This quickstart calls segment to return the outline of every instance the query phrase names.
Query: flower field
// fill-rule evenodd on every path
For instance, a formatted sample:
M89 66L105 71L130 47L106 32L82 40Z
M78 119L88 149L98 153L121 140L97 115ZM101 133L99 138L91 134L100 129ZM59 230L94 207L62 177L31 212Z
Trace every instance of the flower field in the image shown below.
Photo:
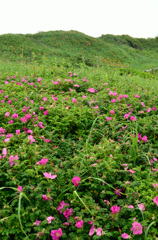
M109 240L120 239L142 239L147 240L158 239L158 120L158 78L135 76L124 74L120 75L118 69L109 69L86 67L77 68L56 67L54 72L48 69L44 76L42 66L34 73L28 70L28 75L23 75L21 69L17 71L1 71L0 76L0 218L0 239L9 240L38 240L60 240L64 239L71 240L77 240L104 239Z

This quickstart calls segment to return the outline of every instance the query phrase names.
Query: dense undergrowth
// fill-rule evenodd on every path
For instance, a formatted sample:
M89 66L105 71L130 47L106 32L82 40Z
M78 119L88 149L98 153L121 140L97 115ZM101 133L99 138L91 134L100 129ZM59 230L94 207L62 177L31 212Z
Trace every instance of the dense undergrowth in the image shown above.
M57 58L50 60L45 59L40 64L35 60L30 64L7 61L1 62L0 73L0 197L0 239L8 240L31 239L50 239L57 240L64 239L73 240L104 239L108 240L121 239L137 239L150 240L158 238L157 230L158 226L158 100L158 77L154 75L126 68L117 69L98 64L90 67L83 62L75 67L76 64Z

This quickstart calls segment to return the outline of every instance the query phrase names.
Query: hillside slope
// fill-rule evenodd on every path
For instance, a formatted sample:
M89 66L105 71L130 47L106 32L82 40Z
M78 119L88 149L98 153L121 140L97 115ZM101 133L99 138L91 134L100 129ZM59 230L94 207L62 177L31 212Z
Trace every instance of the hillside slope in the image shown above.
M128 65L129 67L140 70L145 70L149 68L153 68L158 66L158 38L152 39L141 39L133 38L127 35L118 36L110 35L103 35L99 38L95 38L91 37L79 32L75 31L51 31L49 32L41 32L34 34L10 34L0 35L0 59L4 61L8 60L11 61L21 61L30 63L32 61L37 60L37 62L42 62L44 59L51 60L55 58L65 59L65 61L69 61L74 64L79 64L83 62L88 66L107 65L107 64L114 67L124 67Z

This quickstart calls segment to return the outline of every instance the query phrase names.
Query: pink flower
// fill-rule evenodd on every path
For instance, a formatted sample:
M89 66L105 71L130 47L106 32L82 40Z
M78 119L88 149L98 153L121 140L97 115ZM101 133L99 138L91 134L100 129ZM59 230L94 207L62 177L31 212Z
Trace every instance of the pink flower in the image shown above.
M44 110L44 107L39 107L40 110Z
M18 187L17 190L18 188L18 193L22 192L23 186L18 186Z
M65 205L70 206L70 204L66 203L63 201L61 201L59 207L58 205L57 210L61 213L62 213L61 209L63 209Z
M50 142L50 140L48 139L44 139L45 142Z
M95 89L93 88L88 88L88 91L92 93L95 93Z
M3 154L3 158L5 158L7 155L7 149L5 148L3 148L2 153Z
M43 201L44 201L48 200L47 195L42 195L43 199Z
M20 134L20 129L17 129L16 131L16 135Z
M141 204L138 204L138 207L143 211L145 211L145 206L142 202Z
M47 101L47 97L45 97L44 96L43 101Z
M79 186L79 182L81 181L81 178L76 176L72 179L72 183L77 187Z
M114 103L116 102L116 99L112 99L111 102Z
M117 187L116 188L117 190L114 190L115 194L119 196L121 196L120 192L122 192L122 189L118 189ZM118 190L118 191L117 191Z
M147 142L147 136L143 136L142 140L145 142Z
M51 235L53 240L59 240L59 236L60 238L63 234L62 229L60 228L57 230L53 230L51 231Z
M45 112L44 110L44 115L48 115L48 110L46 110Z
M43 79L41 78L39 78L38 76L37 82L39 82Z
M82 228L83 224L83 220L79 220L81 221L77 221L75 225L77 228Z
M129 209L133 209L135 207L133 205L129 205L128 207Z
M69 216L70 217L73 210L72 208L68 209L67 207L63 214L66 218L68 220L69 220Z
M47 217L48 224L50 224L52 220L55 220L55 218L51 216Z
M131 169L129 170L128 171L132 174L134 173L137 172Z
M96 235L101 236L102 228L97 228L96 231Z
M29 135L28 138L30 140L29 144L33 144L31 143L35 142L35 140L32 135Z
M153 200L153 201L158 207L158 196L156 196Z
M53 179L57 177L57 175L51 175L51 173L49 173L46 172L42 174L47 178Z
M136 118L133 116L131 116L130 119L132 121L136 121Z
M124 233L120 236L124 239L128 239L130 236L126 233Z
M10 124L14 122L15 121L12 120L8 121L8 124Z
M23 122L27 122L27 120L24 116L24 118L21 118L19 119Z
M136 94L135 93L135 98L140 98L140 96Z
M113 206L110 208L112 212L112 214L115 214L120 211L120 206L119 208L116 204L115 206Z
M94 234L95 226L93 224L89 232L89 236L92 236Z
M133 227L129 230L133 231L134 236L135 235L142 234L142 225L136 221L132 224Z
M42 221L36 220L35 223L35 225L39 225L41 222Z
M6 138L4 141L5 143L10 141L10 138Z
M18 163L13 160L18 160L20 158L16 155L15 154L15 158L12 154L9 158L10 167L15 164L16 165L18 165Z
M18 114L14 113L11 117L15 119L18 118Z
M77 99L73 98L72 102L75 103L77 102Z
M104 202L108 205L111 203L107 200L104 200Z
M108 121L112 120L112 117L106 117L107 122Z
M5 115L7 117L9 117L10 113L8 112L6 112Z
M151 110L151 108L148 108L146 111L148 114Z
M125 119L129 119L128 118L130 114L125 114L124 117Z
M156 109L156 107L151 108L155 111Z
M44 122L39 122L39 126L40 128L44 128L43 123Z
M158 183L152 185L154 186L152 187L157 188L158 187Z
M40 165L45 165L47 162L49 160L44 158L42 159L38 162L35 164Z
M145 105L142 101L141 104L144 108L145 106Z
M115 112L116 111L112 110L111 109L110 114L115 114Z

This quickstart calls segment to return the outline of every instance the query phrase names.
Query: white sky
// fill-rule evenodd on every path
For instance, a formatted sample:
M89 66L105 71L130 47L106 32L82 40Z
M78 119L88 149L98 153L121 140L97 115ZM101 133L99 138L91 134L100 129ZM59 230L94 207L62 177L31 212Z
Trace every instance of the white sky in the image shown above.
M127 34L133 37L140 37L145 38L158 36L158 0L0 0L0 34L11 33L36 33L40 31L71 30L75 30L86 34L93 37L98 37L104 34L113 34L118 35Z

